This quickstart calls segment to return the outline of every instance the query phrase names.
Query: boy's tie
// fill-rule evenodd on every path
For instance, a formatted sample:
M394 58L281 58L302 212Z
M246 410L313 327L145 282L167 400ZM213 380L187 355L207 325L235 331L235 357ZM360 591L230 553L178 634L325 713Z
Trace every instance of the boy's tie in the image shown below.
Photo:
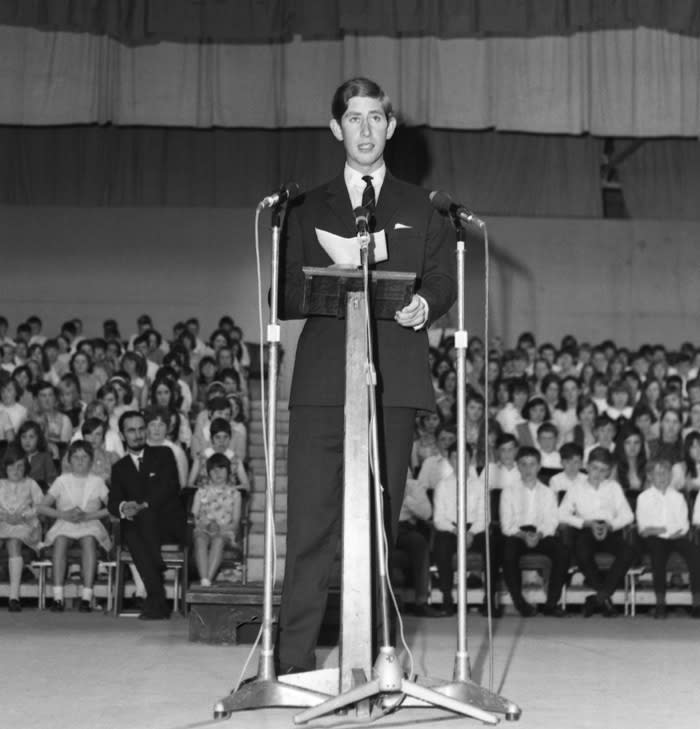
M365 175L362 179L366 182L366 186L363 192L361 205L368 210L368 211L372 217L375 211L376 203L375 191L373 185L371 175Z

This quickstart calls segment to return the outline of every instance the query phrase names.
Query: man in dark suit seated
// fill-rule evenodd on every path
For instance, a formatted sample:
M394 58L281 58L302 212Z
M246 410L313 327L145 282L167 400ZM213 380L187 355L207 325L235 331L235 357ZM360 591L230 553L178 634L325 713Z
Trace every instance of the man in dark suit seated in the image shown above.
M331 104L331 132L344 146L346 161L344 169L337 177L290 204L282 239L280 267L280 319L303 318L304 266L328 267L336 262L322 244L327 233L346 238L348 247L355 243L356 225L353 210L361 206L370 210L370 231L385 234L386 251L373 247L375 270L416 273L418 287L410 302L390 320L377 320L374 334L380 447L383 456L382 481L389 504L390 545L395 540L412 445L416 410L435 410L435 397L429 370L426 325L446 313L456 299L455 242L448 222L431 206L427 191L394 178L387 170L383 158L386 141L393 135L397 123L390 100L375 82L359 77L339 86ZM329 580L341 533L345 382L345 319L310 315L298 341L290 399L290 431L288 453L288 523L286 561L276 654L278 674L315 668L315 647L325 609Z
M108 505L110 514L120 519L123 538L129 548L135 565L146 587L147 596L140 618L150 620L165 619L171 615L166 599L163 578L165 567L161 554L161 545L168 543L184 544L186 532L186 516L181 499L176 461L171 450L162 446L146 446L146 420L138 411L127 411L120 417L119 428L127 450L126 455L113 466Z

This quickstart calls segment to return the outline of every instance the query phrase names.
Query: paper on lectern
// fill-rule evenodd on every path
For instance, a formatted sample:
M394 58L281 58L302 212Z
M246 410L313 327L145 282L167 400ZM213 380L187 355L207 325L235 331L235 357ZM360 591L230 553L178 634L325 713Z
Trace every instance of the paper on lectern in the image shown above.
M361 266L359 242L355 236L346 238L321 229L315 228L317 238L320 244L335 264ZM369 249L370 255L369 259L370 263L377 263L388 260L385 231L382 230L372 234Z

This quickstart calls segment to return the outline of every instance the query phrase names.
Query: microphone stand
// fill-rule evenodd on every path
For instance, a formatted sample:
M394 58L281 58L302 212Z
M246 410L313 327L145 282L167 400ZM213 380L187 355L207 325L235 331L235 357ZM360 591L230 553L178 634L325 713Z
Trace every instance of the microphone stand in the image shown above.
M508 721L520 719L521 710L518 705L472 682L467 641L467 489L466 456L466 354L468 342L468 334L465 328L465 223L454 213L451 217L457 236L456 262L458 289L457 301L458 327L454 336L457 355L457 530L457 642L452 681L435 688L439 692L455 699L477 705L490 712L503 713ZM482 230L485 224L479 220L477 224Z
M487 724L496 725L499 720L493 713L494 707L482 708L483 702L462 696L454 696L436 685L440 682L428 680L422 685L405 677L395 648L392 644L390 635L387 579L387 547L384 527L383 506L383 491L380 481L380 467L376 410L376 373L373 358L373 349L371 333L371 303L369 295L368 248L370 235L358 231L364 286L366 330L365 343L370 423L370 462L372 475L375 527L375 550L380 582L379 598L382 623L381 644L372 671L372 680L356 685L350 689L294 716L294 723L298 725L373 699L394 710L402 706L433 706L478 719ZM517 714L505 712L509 718L518 718L519 710L516 706ZM504 709L500 703L495 711ZM415 701L404 701L408 697Z
M271 236L272 240L271 258L270 312L267 334L267 341L269 345L267 418L267 438L268 446L266 466L267 486L265 493L264 533L263 600L261 635L261 645L257 676L251 681L245 682L228 696L216 703L213 712L215 719L228 718L232 712L259 708L313 706L324 700L328 694L277 680L274 664L273 617L274 559L275 555L274 532L276 425L278 372L279 366L280 328L278 321L279 259L279 249L281 226L281 211L285 202L278 202L272 206ZM262 202L258 207L258 212L263 206Z

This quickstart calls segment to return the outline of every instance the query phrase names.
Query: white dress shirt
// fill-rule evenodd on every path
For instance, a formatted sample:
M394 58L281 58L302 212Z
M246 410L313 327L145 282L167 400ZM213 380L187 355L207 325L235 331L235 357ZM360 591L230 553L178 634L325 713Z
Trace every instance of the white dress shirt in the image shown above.
M361 206L363 194L366 187L366 182L363 178L363 173L352 168L346 162L344 170L344 179L350 198L353 209ZM375 202L378 203L381 189L386 175L386 165L384 164L371 174L375 197Z
M566 473L562 471L562 472L553 476L550 480L549 485L552 490L556 492L564 491L565 492L573 488L575 485L584 483L587 479L586 474L580 472L572 479L569 478Z
M539 481L533 487L525 486L521 479L518 483L514 484L503 490L500 501L500 523L502 533L506 536L512 536L518 533L523 525L533 525L545 537L554 535L559 524L556 496L552 490Z
M636 509L637 527L640 532L649 527L665 527L665 532L657 536L663 539L667 539L675 533L680 532L684 535L689 531L688 506L683 495L675 489L670 487L664 492L657 488L652 486L640 493L637 500Z
M559 516L561 522L579 529L583 527L584 521L593 520L605 520L612 525L613 530L618 530L634 522L634 515L619 483L613 480L605 480L597 488L590 484L587 478L583 482L574 484L566 493L559 508Z
M433 500L433 523L436 530L454 533L456 529L457 515L457 481L456 476L452 470L451 473L440 480L435 489ZM470 526L468 531L474 535L485 531L485 525L484 491L483 483L480 479L468 478L466 492L466 521Z
M403 521L414 523L419 520L426 521L430 519L432 512L432 508L425 488L416 480L412 479L408 479L406 483L406 487L400 513L399 521Z
M509 402L495 415L496 420L499 424L504 432L509 434L516 435L516 431L517 425L526 422L513 403Z
M488 464L489 489L504 489L515 483L520 483L521 480L520 473L516 465L514 465L509 468L498 462ZM485 478L485 471L482 471L481 478Z

